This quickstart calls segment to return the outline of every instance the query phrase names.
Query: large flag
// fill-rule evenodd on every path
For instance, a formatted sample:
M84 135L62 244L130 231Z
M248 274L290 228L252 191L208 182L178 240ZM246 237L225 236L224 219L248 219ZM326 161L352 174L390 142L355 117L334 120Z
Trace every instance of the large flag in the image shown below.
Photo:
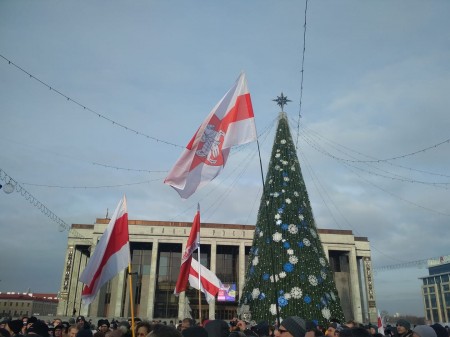
M200 211L198 206L197 212L194 218L193 223L191 230L184 253L182 257L180 272L174 292L175 296L186 290L188 282L190 266L191 266L192 254L195 250L199 248L200 244Z
M231 147L253 141L257 138L252 105L245 74L241 73L234 85L213 109L199 128L174 166L169 173L164 182L174 188L183 199L187 199L199 188L211 181L219 174L225 165Z
M129 265L130 261L129 232L128 234L128 218L126 197L124 196L119 203L105 231L101 237L92 256L90 258L88 263L80 277L80 281L85 284L82 294L83 303L88 304L92 302L100 288L107 282Z
M189 274L189 282L192 288L199 289L199 269L200 267L201 288L200 290L205 294L207 302L209 303L214 300L219 291L222 286L222 283L214 273L204 266L199 263L196 259L192 258L190 271Z

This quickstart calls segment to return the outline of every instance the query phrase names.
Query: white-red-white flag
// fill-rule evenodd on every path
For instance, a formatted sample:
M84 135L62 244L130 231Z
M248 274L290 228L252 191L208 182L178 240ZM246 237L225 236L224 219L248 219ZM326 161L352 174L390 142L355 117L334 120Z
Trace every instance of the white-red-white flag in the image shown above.
M84 304L88 304L92 302L99 290L103 285L128 266L130 262L130 252L129 241L128 222L127 203L125 195L119 203L105 231L101 237L88 263L80 277L80 281L85 284L81 296Z
M221 172L225 164L232 146L248 143L257 139L254 117L250 94L248 90L245 74L241 73L234 85L213 109L197 131L178 160L165 179L164 183L173 187L183 199L187 199L199 188L211 181Z
M200 270L201 286L201 290L205 295L207 302L209 303L214 300L219 291L222 286L222 283L219 279L214 273L204 266L199 263L196 259L192 258L190 271L189 272L189 283L194 289L199 289L199 268Z
M383 323L383 322L379 309L378 311L378 317L377 321L378 333L382 334L380 335L385 335Z
M195 250L199 248L200 244L200 212L199 207L193 221L193 225L189 236L185 250L182 257L180 272L174 292L175 296L186 290L188 282L190 266L191 266L192 254Z

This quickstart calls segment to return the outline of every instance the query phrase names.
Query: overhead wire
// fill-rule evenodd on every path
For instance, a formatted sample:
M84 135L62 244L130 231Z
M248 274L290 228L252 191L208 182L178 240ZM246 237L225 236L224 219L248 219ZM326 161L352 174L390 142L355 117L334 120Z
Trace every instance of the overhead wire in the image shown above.
M164 140L151 136L132 128L127 126L122 123L118 122L107 116L98 112L91 108L68 96L68 95L57 89L56 89L47 83L23 68L4 56L0 54L0 57L7 61L9 65L11 65L22 72L29 76L29 78L34 80L46 87L51 91L63 97L68 101L71 102L80 107L84 110L94 114L103 119L125 130L154 141L176 147L183 148L185 147L165 140Z

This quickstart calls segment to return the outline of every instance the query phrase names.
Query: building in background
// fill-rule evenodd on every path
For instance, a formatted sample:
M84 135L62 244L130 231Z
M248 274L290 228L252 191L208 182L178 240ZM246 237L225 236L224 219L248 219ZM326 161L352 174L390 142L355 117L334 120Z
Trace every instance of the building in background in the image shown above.
M177 222L129 220L129 231L132 262L132 285L136 316L149 319L174 319L192 316L198 319L199 305L197 290L191 289L176 298L173 293L180 269L182 252L185 247L192 223L188 222ZM57 315L61 316L84 315L94 317L127 317L131 315L126 271L121 272L103 287L92 304L87 307L81 305L81 293L83 285L78 280L88 261L90 255L108 223L109 219L97 219L95 225L73 224L69 232L68 245L62 277ZM202 317L228 320L237 315L238 300L243 288L245 274L255 226L208 223L201 223L201 263L214 272L227 287L228 294L220 293L220 301L208 304L202 294ZM376 321L376 314L370 248L368 239L354 236L351 230L319 230L324 250L332 268L346 319L354 319L361 322ZM375 312L375 317L371 316L368 312Z
M432 259L428 260L428 266L429 276L421 277L423 283L422 286L422 292L424 305L425 319L429 320L433 323L439 323L450 322L450 255L443 256L438 259Z
M0 293L0 317L9 317L16 318L24 316L52 316L56 315L58 303L57 294L44 294L22 293L9 292L5 293Z

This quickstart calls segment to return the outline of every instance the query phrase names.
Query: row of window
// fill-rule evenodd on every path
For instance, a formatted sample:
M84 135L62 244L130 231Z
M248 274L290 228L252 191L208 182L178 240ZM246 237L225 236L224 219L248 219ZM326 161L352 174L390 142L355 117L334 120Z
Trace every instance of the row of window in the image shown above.
M14 305L13 304L14 302L9 301L5 301L3 304L3 306L7 306L9 305L10 307ZM30 302L24 303L26 302L20 302L21 303L21 307L24 307L26 303L27 305L25 306L30 307ZM16 302L15 303L15 307L18 307L19 306L19 302Z

